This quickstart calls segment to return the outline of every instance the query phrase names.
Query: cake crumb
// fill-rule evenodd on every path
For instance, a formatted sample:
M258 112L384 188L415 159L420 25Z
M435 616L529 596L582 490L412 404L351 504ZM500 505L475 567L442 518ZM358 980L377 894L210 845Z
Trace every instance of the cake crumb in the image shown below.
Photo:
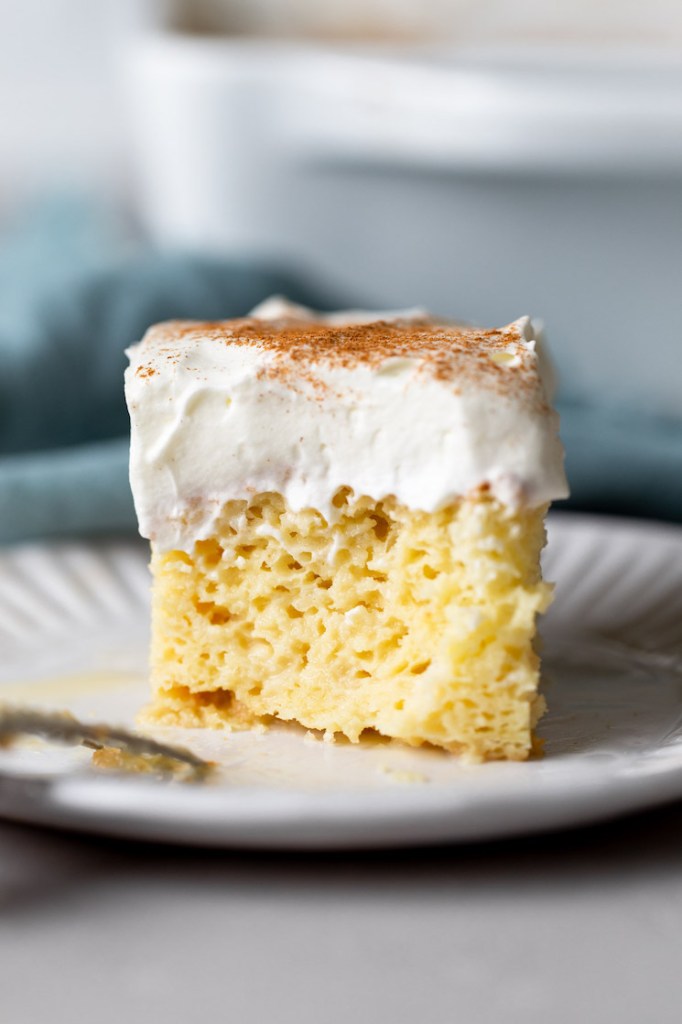
M181 781L205 779L214 771L215 764L207 761L198 775L196 767L164 753L138 752L129 751L116 746L102 746L93 751L91 760L92 766L98 770L122 774L138 775L143 774L176 779Z

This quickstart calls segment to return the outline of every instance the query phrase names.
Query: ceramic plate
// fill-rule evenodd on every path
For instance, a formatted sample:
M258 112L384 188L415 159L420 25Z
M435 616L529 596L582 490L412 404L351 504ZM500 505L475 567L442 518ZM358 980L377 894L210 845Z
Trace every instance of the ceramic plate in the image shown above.
M294 727L276 727L263 734L157 730L155 738L179 742L222 766L215 783L194 785L94 774L89 768L89 751L50 748L34 741L0 754L0 814L15 820L131 838L206 845L275 848L363 848L448 841L482 840L593 822L682 797L682 530L675 527L574 515L553 516L544 570L558 585L556 602L543 624L546 695L550 709L540 726L546 756L524 764L498 763L468 767L437 751L408 749L385 743L358 745L320 743ZM0 699L11 703L70 710L84 719L129 725L147 697L148 580L144 545L120 541L20 546L0 553Z

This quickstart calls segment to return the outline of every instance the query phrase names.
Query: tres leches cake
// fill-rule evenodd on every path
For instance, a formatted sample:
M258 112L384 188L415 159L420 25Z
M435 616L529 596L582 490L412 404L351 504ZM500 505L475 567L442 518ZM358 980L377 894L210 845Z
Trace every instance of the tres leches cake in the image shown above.
M552 588L541 580L540 555L545 540L544 517L550 500L567 495L556 416L549 403L546 363L528 317L493 331L434 321L423 313L318 315L274 298L243 319L212 323L170 322L153 327L130 352L125 388L132 421L131 479L141 533L152 541L152 680L154 699L146 720L164 724L243 728L282 719L355 742L368 730L415 745L429 743L472 759L525 759L531 750L532 729L541 711L535 617L548 607Z

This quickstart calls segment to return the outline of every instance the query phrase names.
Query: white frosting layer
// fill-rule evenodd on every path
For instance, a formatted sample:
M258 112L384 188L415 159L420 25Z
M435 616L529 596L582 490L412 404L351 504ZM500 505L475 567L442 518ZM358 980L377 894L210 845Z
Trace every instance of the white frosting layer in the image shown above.
M223 502L269 491L281 492L293 510L311 506L333 519L332 496L343 485L378 500L391 494L407 506L432 511L485 484L504 504L536 506L567 495L557 417L547 404L545 358L539 358L536 334L528 317L505 328L509 344L486 355L500 365L492 384L486 374L466 373L455 381L430 372L420 352L376 362L320 362L302 368L293 361L284 374L272 370L283 358L265 343L233 344L197 329L173 337L173 325L157 327L128 352L131 364L126 373L126 394L131 417L131 481L141 533L162 548L190 549L195 541L210 535ZM271 299L252 314L262 321L294 316L300 322L325 318ZM423 310L394 314L342 313L326 317L328 323L369 323L380 319L421 320Z

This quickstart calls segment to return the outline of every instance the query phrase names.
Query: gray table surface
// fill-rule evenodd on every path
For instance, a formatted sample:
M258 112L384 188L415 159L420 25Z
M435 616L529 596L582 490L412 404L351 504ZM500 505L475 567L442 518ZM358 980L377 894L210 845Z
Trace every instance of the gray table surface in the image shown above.
M0 824L0 1020L4 1024L59 1024L91 1020L101 1024L214 1021L331 1024L351 1021L483 1024L552 1022L679 1022L682 1018L682 804L595 828L500 844L356 855L271 855L190 850L118 843Z

